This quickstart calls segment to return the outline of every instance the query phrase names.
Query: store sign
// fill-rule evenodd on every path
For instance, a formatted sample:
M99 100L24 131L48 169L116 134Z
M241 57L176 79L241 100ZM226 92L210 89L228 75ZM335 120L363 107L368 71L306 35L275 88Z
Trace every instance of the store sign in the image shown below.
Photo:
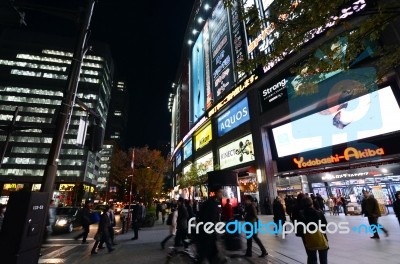
M232 130L250 119L249 112L248 102L247 98L246 98L241 101L235 105L220 117L218 119L218 136L222 136L226 133Z
M24 185L24 184L11 183L9 184L4 184L3 189L3 190L16 191L22 189L23 189Z
M36 191L34 192L39 191L40 191L41 185L42 184L33 184L32 187L32 191Z
M223 169L249 162L255 160L254 153L252 136L250 134L229 144L219 149L219 158L220 168Z
M212 152L209 152L209 153L201 157L195 161L196 167L202 172L206 172L213 171L214 169L213 156Z
M200 149L207 145L212 139L212 133L211 124L209 124L198 134L195 137L196 146L196 150Z
M84 184L83 183L83 188L85 192L90 192L90 188L91 186Z
M360 172L358 173L344 173L336 175L328 174L324 176L322 176L322 180L343 179L341 178L363 177L368 176L369 173L367 172Z
M177 167L181 164L182 158L182 156L181 151L179 151L176 156L176 164L175 162L176 166Z
M192 154L192 147L193 149L192 139L191 139L184 145L183 150L183 160L185 160L191 156Z
M59 189L59 191L72 191L75 186L75 184L60 184Z
M371 149L367 148L362 150L352 147L349 147L344 150L343 155L337 154L332 155L328 157L317 157L313 159L306 159L302 156L298 158L293 158L293 162L296 164L299 169L310 167L320 166L321 165L339 163L345 161L352 161L367 158L383 156L385 153L383 148Z
M282 79L282 80L275 84L266 88L264 86L263 88L259 90L259 93L261 98L261 102L262 112L266 111L280 104L286 100L288 99L287 90L287 85L288 81L286 79Z

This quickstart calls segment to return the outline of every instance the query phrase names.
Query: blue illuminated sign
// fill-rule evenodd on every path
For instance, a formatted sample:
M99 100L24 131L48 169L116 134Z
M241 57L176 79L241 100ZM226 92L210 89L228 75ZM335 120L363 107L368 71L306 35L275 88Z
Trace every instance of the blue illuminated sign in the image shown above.
M192 139L191 139L184 145L183 152L183 160L185 160L191 156L192 154Z
M220 117L218 119L218 136L221 136L237 127L250 119L249 115L249 111L247 98L246 98L241 101L235 105Z
M182 154L181 156L181 151L179 151L176 156L176 164L175 162L176 166L174 167L177 167L181 164L182 158L181 159Z

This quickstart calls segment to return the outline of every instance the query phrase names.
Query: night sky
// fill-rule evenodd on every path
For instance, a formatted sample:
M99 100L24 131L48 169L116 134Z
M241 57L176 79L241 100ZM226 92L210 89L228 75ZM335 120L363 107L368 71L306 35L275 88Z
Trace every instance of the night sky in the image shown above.
M171 116L168 110L168 99L171 89L171 85L175 78L183 44L183 39L194 0L155 0L149 1L127 0L99 0L95 6L92 21L92 33L90 39L105 42L110 45L115 66L116 80L126 80L129 92L129 113L128 136L125 148L148 145L155 149L160 141L170 141L170 129ZM53 32L59 35L75 37L77 33L77 28L72 22L49 16L28 11L26 15L27 28L34 31ZM71 0L51 0L52 3L61 2Z

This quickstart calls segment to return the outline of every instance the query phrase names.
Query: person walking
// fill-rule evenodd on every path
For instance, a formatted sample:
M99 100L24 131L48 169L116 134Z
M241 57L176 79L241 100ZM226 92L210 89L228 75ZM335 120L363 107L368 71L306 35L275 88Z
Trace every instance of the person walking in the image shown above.
M328 206L330 214L330 215L334 215L334 202L333 197L329 197L328 202Z
M176 235L177 222L178 212L175 206L173 206L171 207L172 219L171 224L169 230L169 235L164 238L161 243L161 248L164 249L165 247L165 245L168 241L170 239L174 236Z
M374 235L370 238L372 239L380 239L379 233L380 229L385 233L385 237L389 235L388 231L382 226L378 229L378 219L381 215L378 202L370 193L369 191L365 190L363 191L364 197L364 199L362 203L362 212L364 216L368 218L369 225L377 227L372 229Z
M321 223L321 230L327 241L326 231L326 227L327 223L326 219L324 215L320 210L316 210L313 206L314 203L310 197L307 197L302 200L304 204L304 209L300 215L300 217L298 221L304 223L307 227L309 223L313 223L316 225L309 225L308 229L311 229L308 231L314 231L313 226L317 228L319 223ZM307 230L303 230L303 226L299 225L299 233L303 241L307 255L307 264L318 264L317 251L319 258L319 264L328 264L328 252L330 246L326 245L326 249L316 250L308 248L306 242L305 238Z
M257 217L257 211L253 203L253 199L251 195L246 195L245 198L246 207L245 208L245 215L244 219L246 223L247 222L254 224L255 226L258 220ZM248 257L252 257L252 241L254 240L259 247L261 251L261 255L258 257L262 258L266 257L268 254L264 246L258 237L257 233L253 233L251 237L247 238L247 247L245 256ZM251 231L250 227L246 224L246 231Z
M281 202L281 198L277 196L274 201L273 204L273 215L274 215L273 219L276 226L275 235L278 236L278 234L281 228L285 222L286 221L286 217L284 208Z
M175 247L178 247L184 245L184 239L186 239L187 234L188 224L189 214L186 207L184 203L184 199L183 197L179 197L177 211L178 209L177 224L177 229L175 239Z
M115 238L114 229L115 225L116 227L116 223L114 211L114 204L110 205L110 209L107 213L108 218L109 216L110 222L109 231L110 243L113 245L118 245L116 244L114 238ZM104 241L102 242L100 242L98 247L99 249L103 249L104 248L103 243L104 245Z
M400 225L400 191L397 191L396 194L395 200L396 199L393 203L393 209L396 216L399 222Z
M82 244L87 244L88 242L86 241L89 233L89 228L91 223L90 216L90 208L92 205L91 201L87 201L89 200L86 201L81 213L81 222L83 230L83 232L77 236L74 237L75 240L77 240L81 238L82 236Z
M138 238L138 231L141 224L142 218L142 212L143 208L142 207L138 202L134 207L131 213L132 213L131 225L134 233L134 237L130 239L133 240L137 240Z
M162 223L163 224L164 224L166 219L165 219L167 212L167 205L165 201L164 201L161 206Z
M100 234L100 240L96 240L96 241L92 248L91 252L92 256L93 254L97 254L96 249L97 248L99 244L105 243L108 249L109 253L113 251L114 249L111 244L110 235L109 230L110 232L111 223L109 215L110 211L110 206L107 205L103 210L103 212L100 218L100 221L98 225L98 229L97 233Z
M318 194L317 192L316 197L317 201L319 205L319 207L324 214L325 214L325 206L324 199L319 192Z
M347 201L345 197L344 196L340 196L339 199L340 199L344 214L347 216Z
M271 213L271 208L270 201L268 197L265 197L264 202L264 207L265 213L266 215L270 215Z

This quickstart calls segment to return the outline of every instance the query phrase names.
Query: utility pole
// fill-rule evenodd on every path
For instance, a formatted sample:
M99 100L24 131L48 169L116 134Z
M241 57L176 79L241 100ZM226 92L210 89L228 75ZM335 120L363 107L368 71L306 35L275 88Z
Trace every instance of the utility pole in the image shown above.
M67 81L67 85L61 107L56 120L56 129L51 146L41 185L41 192L47 192L50 196L53 192L57 169L57 163L60 153L61 148L70 114L74 105L83 58L86 47L90 24L91 19L93 12L95 0L88 0L88 2L83 19L81 22L81 26L78 39L77 40L69 74Z

